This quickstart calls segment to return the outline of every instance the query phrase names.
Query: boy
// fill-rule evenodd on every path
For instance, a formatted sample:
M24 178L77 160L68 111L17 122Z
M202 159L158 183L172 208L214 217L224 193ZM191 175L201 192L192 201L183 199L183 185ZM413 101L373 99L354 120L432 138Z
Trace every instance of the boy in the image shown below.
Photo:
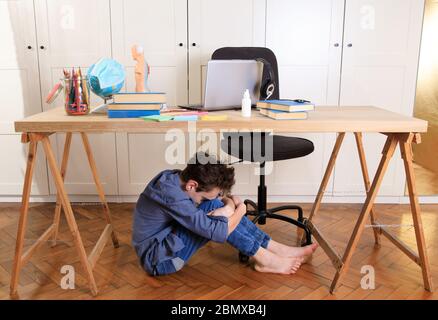
M195 160L183 170L165 170L152 179L138 199L134 213L132 242L143 268L151 275L163 275L173 273L181 269L194 253L210 240L222 243L226 241L241 252L254 260L256 271L286 274L291 274L296 272L305 258L313 253L317 246L316 244L300 248L291 247L276 242L256 226L245 216L246 208L244 204L238 197L232 196L224 197L231 189L235 182L234 177L234 168L223 164L218 164L215 158L197 153ZM202 156L205 160L202 165L198 160Z

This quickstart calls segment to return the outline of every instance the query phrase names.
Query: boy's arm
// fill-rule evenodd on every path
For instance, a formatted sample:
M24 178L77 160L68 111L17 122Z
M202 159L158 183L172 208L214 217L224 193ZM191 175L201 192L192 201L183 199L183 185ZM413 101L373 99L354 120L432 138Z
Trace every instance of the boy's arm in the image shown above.
M211 212L209 215L216 216L224 216L228 218L228 235L232 233L239 223L246 212L246 205L242 202L237 199L228 198L224 198L221 200L225 203L224 207L219 208ZM238 203L237 207L234 203Z
M180 202L168 203L166 205L166 212L181 225L191 231L205 238L221 243L226 241L228 233L228 218L224 217L210 217L201 209L196 208L191 200L185 200Z

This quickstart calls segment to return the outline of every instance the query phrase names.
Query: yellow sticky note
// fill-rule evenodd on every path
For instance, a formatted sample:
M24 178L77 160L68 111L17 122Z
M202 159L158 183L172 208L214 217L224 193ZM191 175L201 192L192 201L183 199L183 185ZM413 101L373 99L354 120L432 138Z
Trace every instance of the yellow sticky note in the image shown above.
M202 115L200 118L200 120L205 121L222 121L227 120L227 115Z

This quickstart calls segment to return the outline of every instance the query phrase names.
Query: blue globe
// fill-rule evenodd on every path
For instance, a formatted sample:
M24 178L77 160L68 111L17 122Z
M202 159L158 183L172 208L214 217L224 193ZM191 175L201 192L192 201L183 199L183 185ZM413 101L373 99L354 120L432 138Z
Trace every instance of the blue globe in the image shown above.
M102 58L94 64L89 68L87 73L88 81L91 91L100 97L104 99L108 98L117 93L123 88L125 79L125 70L123 66L115 60L106 58Z

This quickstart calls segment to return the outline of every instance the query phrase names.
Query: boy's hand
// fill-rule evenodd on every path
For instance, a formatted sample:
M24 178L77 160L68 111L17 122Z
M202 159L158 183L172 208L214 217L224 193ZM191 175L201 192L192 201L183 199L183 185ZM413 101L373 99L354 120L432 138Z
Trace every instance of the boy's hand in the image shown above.
M224 204L225 205L221 208L217 209L210 213L209 214L209 215L214 216L224 216L228 218L229 218L238 211L242 216L246 211L246 207L241 201L238 197L234 197L230 198L224 197L222 200ZM241 202L237 204L236 206L236 202L235 198Z
M208 214L208 215L215 216L223 216L228 218L234 214L235 210L234 208L228 205L226 205L213 211Z
M240 222L243 216L245 215L246 211L246 206L244 203L240 203L237 207L233 214L229 217L228 222L228 235L230 235L234 230Z
M228 197L224 197L222 200L222 202L223 202L225 206L229 206L229 207L233 208L233 210L235 209L236 205L233 199Z
M227 207L227 213L229 213L229 215L233 214L236 208L236 206L234 202L231 198L225 197L222 200L224 204L224 207Z
M231 199L234 203L237 208L242 202L243 204L243 202L240 197L236 196L232 195L234 196L230 196Z
M236 207L235 213L236 213L242 216L246 213L246 205L242 202L237 206Z
M223 216L229 218L230 216L234 214L236 207L235 209L235 205L232 199L225 197L222 200L224 204L224 206L213 211L214 212L209 213L209 215L214 216Z

